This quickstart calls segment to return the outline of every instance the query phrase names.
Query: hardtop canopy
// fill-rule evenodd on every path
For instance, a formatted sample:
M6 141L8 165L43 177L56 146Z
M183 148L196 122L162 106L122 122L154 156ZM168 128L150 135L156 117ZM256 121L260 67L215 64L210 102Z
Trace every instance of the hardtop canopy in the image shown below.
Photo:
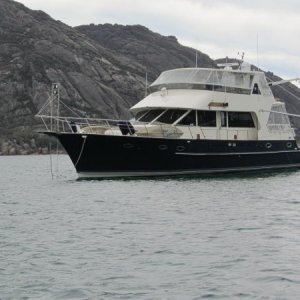
M254 76L255 77L259 77L255 79L261 83L264 83L262 88L267 88L267 85L264 74L263 72L246 72L238 70L215 69L193 68L181 68L179 69L169 70L161 73L161 75L150 85L150 89L159 86L167 86L171 84L201 84L217 86L224 86L243 89L251 89Z

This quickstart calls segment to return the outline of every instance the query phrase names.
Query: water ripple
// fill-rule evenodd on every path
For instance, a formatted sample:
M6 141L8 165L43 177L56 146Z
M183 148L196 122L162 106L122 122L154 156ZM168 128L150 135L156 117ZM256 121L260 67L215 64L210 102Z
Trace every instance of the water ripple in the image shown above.
M197 176L182 178L78 181L67 156L58 157L60 173L52 181L49 169L49 156L32 156L28 157L0 157L0 171L6 175L0 177L0 300L31 299L171 299L298 299L300 279L299 255L300 251L299 216L300 172L279 172L263 174L216 176Z

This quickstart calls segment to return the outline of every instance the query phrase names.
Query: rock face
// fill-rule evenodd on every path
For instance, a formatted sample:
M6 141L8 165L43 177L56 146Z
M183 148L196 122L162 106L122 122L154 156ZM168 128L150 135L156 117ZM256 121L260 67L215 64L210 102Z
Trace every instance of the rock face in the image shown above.
M134 104L136 95L129 89L129 85L138 89L143 85L143 72L138 73L138 65L130 62L115 54L113 55L99 44L76 30L60 22L54 20L41 11L31 11L21 4L7 0L0 0L0 28L1 46L0 50L1 108L0 114L4 116L0 121L0 127L10 128L17 125L32 125L32 117L46 100L48 95L51 82L60 82L62 87L61 99L80 111L84 110L90 112L100 113L103 117L122 116L129 104ZM122 87L116 84L119 81L123 83Z
M194 62L193 49L181 46L174 37L164 37L141 26L126 27L105 25L105 37L110 40L110 29L115 41L113 50L110 46L105 47L98 39L88 35L89 28L95 29L94 34L103 30L101 26L89 26L81 28L73 28L53 19L42 11L33 11L21 4L10 0L0 0L0 136L4 144L0 149L0 154L23 153L25 149L24 143L30 145L28 141L35 137L38 149L45 146L40 144L34 131L41 124L33 118L49 96L50 87L52 82L59 82L61 86L61 100L83 116L110 118L126 118L130 116L127 109L143 97L145 86L145 74L147 69L149 73L149 81L153 80L163 69L186 66L193 66ZM203 55L203 66L215 64L207 55ZM6 144L20 143L20 147L12 147L17 150L8 152ZM126 34L122 45L118 44L118 39L122 39L122 30ZM35 148L30 147L31 152L37 152ZM121 51L117 51L118 47L123 47ZM129 46L123 49L124 43ZM143 44L147 39L149 44ZM198 64L201 65L201 57Z
M172 36L162 36L157 33L155 33L144 27L139 25L131 26L113 25L109 24L99 25L87 25L74 27L79 31L96 41L105 48L122 55L133 62L139 63L141 68L147 72L149 77L152 81L163 71L174 68L195 67L195 49L184 47L178 43L176 37ZM214 67L215 63L208 55L198 52L198 58L199 66L204 67Z
M49 96L51 83L59 82L61 86L61 100L82 116L110 118L129 118L128 108L134 104L143 97L145 89L145 75L147 71L149 82L153 81L161 71L174 68L195 67L195 50L181 45L177 42L176 38L171 36L167 37L153 32L142 26L98 25L81 26L73 28L53 19L44 12L31 10L19 3L9 0L0 0L0 154L46 153L48 149L48 139L36 135L35 130L44 127L34 117ZM215 65L214 61L205 54L198 52L198 67L211 67ZM285 92L274 91L287 101L289 111L299 114L299 109L292 104L291 96ZM300 96L299 89L287 86L291 89Z

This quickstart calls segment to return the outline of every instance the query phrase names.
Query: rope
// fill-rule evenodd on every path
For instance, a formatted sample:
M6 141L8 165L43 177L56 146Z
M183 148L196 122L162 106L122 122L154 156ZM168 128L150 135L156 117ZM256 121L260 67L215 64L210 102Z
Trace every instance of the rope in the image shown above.
M52 149L52 144L50 139L49 144L49 149L50 157L49 155L50 159L50 168L52 180L54 179L53 170L52 153L51 155Z
M57 138L56 140L56 176L58 175L59 169L59 146Z
M285 91L286 92L290 95L292 96L296 99L300 101L300 97L299 97L295 95L287 89L281 85L277 85L276 87L278 87ZM272 82L276 82L270 78L266 76L266 78L270 80Z
M53 100L56 100L51 97L49 97L45 103L41 108L37 114L36 115L36 116L40 116L44 111L47 107L48 106L53 102L55 101ZM60 99L60 104L61 104L67 109L73 113L77 116L80 117L80 116L77 112L72 109L62 101Z
M280 84L279 87L292 96L296 99L300 101L300 97L298 97L291 92L282 86Z
M60 100L61 105L62 104L68 109L72 112L79 117L81 116L77 113L63 102L63 101Z
M51 101L51 97L49 97L39 111L36 115L38 115L42 113L42 112L45 108L45 107L49 105L52 100Z
M300 115L296 114L292 114L288 113L280 112L269 110L259 110L262 112L267 112L279 114L290 116L295 117L300 117Z
M76 167L74 168L76 168L79 161L83 152L83 150L85 145L86 139L87 141L87 136L86 136L83 138L84 140L82 144L81 150L77 160L74 166Z

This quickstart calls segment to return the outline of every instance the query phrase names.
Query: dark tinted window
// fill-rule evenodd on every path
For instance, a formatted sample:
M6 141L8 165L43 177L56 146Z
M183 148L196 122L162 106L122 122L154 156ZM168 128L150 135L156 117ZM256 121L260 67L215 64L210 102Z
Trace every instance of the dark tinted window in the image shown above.
M155 121L157 121L162 123L171 124L172 124L182 116L186 111L187 110L176 110L170 109L172 110L168 110Z
M195 126L196 124L196 111L192 111L188 113L182 120L178 122L178 124L183 125Z
M261 94L260 90L257 83L254 83L253 90L252 89L252 94Z
M228 127L248 127L246 128L252 127L250 128L255 127L251 114L252 113L246 112L228 112Z
M156 85L149 88L150 92L152 93L157 91L161 91L161 89L165 87L169 90L174 89L192 89L207 90L219 92L224 92L225 90L224 86L219 85L203 84L180 83L169 83L167 84L163 83L165 84ZM245 88L240 88L226 87L226 91L229 93L244 94L248 94L248 96L251 92L251 89Z
M150 111L142 111L138 112L135 116L135 119L138 120L147 113Z
M164 110L160 109L154 109L156 110L151 110L139 119L139 121L144 122L150 122L160 115Z
M198 126L207 127L215 127L216 125L216 112L214 111L197 111L198 125Z

